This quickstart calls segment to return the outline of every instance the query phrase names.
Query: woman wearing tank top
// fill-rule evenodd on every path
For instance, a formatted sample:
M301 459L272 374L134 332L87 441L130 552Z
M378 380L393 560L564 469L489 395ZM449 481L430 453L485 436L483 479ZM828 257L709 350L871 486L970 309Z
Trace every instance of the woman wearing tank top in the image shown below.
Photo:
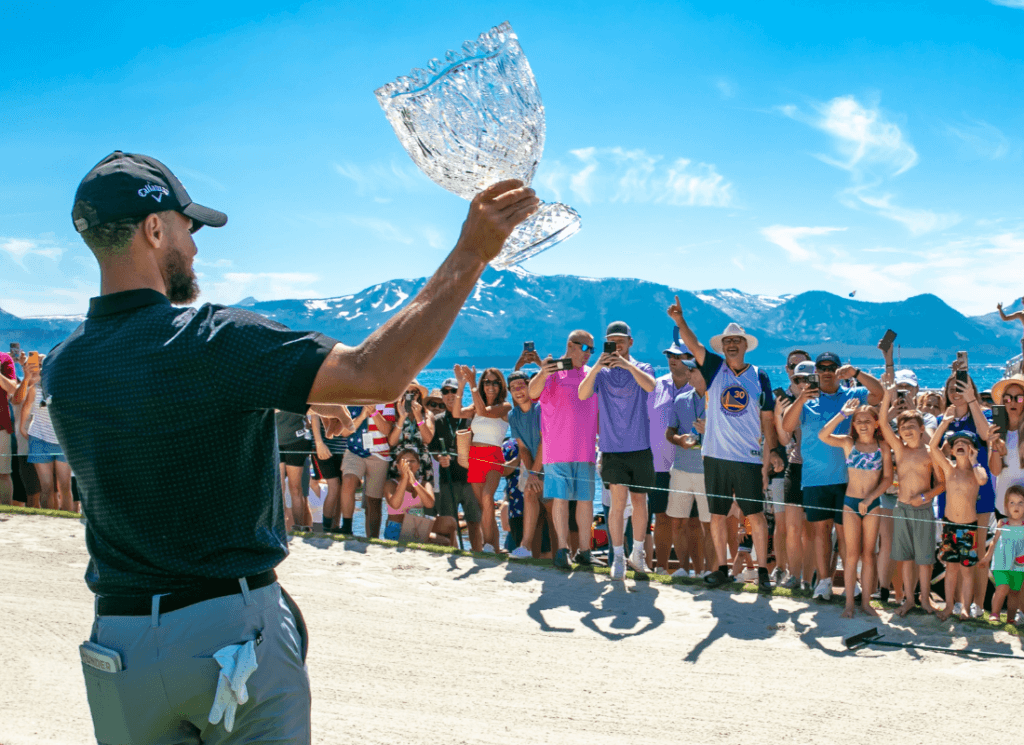
M504 459L501 447L508 430L508 415L512 405L506 401L507 387L503 373L496 368L486 368L481 375L479 385L476 381L476 368L461 365L455 367L455 374L460 386L460 401L462 385L470 384L474 405L452 413L455 418L473 417L470 427L473 434L467 479L481 508L484 552L493 552L500 544L494 504L494 495L499 484L504 465Z

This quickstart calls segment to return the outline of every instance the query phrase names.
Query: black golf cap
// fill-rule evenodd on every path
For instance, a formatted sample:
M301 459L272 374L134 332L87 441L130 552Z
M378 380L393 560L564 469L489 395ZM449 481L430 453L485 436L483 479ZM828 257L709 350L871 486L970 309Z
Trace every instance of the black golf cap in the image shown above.
M151 213L171 210L179 212L192 219L196 229L201 226L221 227L227 223L226 214L194 203L181 183L166 166L154 158L148 156L115 151L97 164L84 178L77 189L72 217L76 230L80 233L97 225L124 218L141 218Z

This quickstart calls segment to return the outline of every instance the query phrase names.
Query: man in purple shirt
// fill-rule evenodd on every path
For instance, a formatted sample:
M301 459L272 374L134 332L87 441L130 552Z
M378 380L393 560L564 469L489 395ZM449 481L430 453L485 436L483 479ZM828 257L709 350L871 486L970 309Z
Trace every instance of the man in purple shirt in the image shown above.
M628 563L634 571L648 573L644 545L648 520L647 491L655 485L653 458L651 450L647 402L648 394L655 389L654 367L631 358L629 351L633 343L629 326L625 322L617 321L608 325L605 342L615 344L615 352L604 352L580 384L578 393L581 400L586 400L596 393L599 405L599 446L602 453L601 478L610 486L612 502L609 514L609 526L613 552L611 575L613 580L625 580L626 562L624 554L624 516L627 494L632 503L633 547Z
M655 475L655 486L648 491L648 512L654 516L654 542L656 566L655 574L668 574L668 562L672 547L673 521L666 514L669 496L670 473L675 456L675 446L665 438L665 431L669 424L676 396L691 388L689 381L690 368L683 364L683 360L692 360L693 356L682 342L675 342L664 351L668 361L669 373L656 379L654 391L648 396L648 413L650 425L650 439Z

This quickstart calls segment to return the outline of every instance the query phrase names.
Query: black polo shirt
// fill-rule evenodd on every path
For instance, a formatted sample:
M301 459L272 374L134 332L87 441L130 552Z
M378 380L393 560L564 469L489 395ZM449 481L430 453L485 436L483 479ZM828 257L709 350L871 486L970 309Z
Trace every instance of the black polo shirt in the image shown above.
M159 291L140 289L92 298L87 320L47 356L42 371L43 386L51 398L50 409L54 429L79 483L90 561L85 578L90 589L101 595L142 596L185 588L201 579L248 576L273 568L288 555L280 485L274 408L304 414L314 377L336 341L319 334L293 331L249 311L208 304L198 308L175 308Z
M435 454L447 453L451 455L450 466L446 469L442 467L441 469L453 483L465 483L468 479L468 470L457 463L457 439L456 434L459 430L469 428L469 419L454 418L448 410L443 413L435 416L435 434L428 447L429 451Z

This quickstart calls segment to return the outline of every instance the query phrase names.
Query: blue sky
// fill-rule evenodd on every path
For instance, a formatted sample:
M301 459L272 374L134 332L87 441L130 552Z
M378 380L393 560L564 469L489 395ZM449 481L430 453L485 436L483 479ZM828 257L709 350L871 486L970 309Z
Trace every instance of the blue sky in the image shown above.
M90 167L115 148L151 154L172 167L196 201L228 213L228 227L197 234L203 300L232 303L250 294L260 299L338 296L392 278L431 274L457 237L467 204L420 174L398 142L373 96L374 89L507 19L516 31L539 84L547 112L547 145L534 183L543 199L560 199L582 213L583 231L523 266L534 273L640 277L690 289L733 287L752 293L779 294L824 289L868 300L891 300L931 291L968 315L983 313L1024 294L1019 268L1024 249L1024 43L1024 0L965 0L943 3L503 3L203 3L2 4L4 57L0 93L0 307L19 315L82 313L99 286L95 262L72 228L69 214L75 187Z

